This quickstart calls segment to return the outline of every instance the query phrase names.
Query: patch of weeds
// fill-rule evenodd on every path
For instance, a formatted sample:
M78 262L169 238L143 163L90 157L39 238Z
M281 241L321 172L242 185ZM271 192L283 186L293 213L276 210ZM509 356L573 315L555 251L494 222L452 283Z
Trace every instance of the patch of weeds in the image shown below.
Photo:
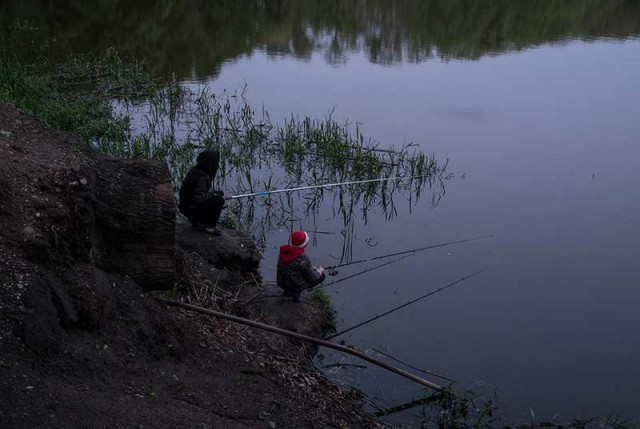
M321 289L315 289L311 296L311 304L321 312L321 331L326 335L336 332L336 312L331 304L329 296Z
M55 65L48 74L52 76L54 84L63 92L67 94L86 95L104 99L118 99L133 103L146 101L167 87L167 83L162 83L146 71L142 63L133 58L125 61L114 48L110 48L103 54L93 54L71 55L63 62ZM46 68L47 63L39 65L41 69Z
M220 218L219 223L224 227L236 230L242 230L242 226L240 222L232 210L224 210Z
M618 429L636 429L640 428L640 423L629 420L624 419L616 414L611 414L602 421L601 427L605 428Z
M498 407L490 400L481 400L480 395L471 391L467 391L462 393L456 393L450 389L446 389L442 391L425 398L422 404L423 427L431 427L436 426L443 429L483 428L490 427L498 420L493 417Z
M597 429L595 428L604 429L635 429L640 428L640 423L624 419L614 413L604 418L577 419L573 419L569 424L565 425L568 429ZM559 427L560 425L555 426Z
M146 72L142 64L134 60L125 61L112 49L101 55L70 56L62 65L42 61L32 64L23 64L10 60L0 60L0 102L13 104L42 119L54 128L80 133L99 150L109 155L124 158L153 158L166 160L176 191L197 156L204 148L221 151L221 162L216 187L233 195L362 180L377 181L332 188L334 217L342 221L344 235L343 257L349 257L355 217L361 215L366 224L369 211L380 208L388 220L397 214L393 194L407 193L409 206L416 204L423 189L434 185L442 187L436 194L443 195L442 174L444 170L433 156L427 156L411 144L398 148L379 148L377 143L363 134L359 127L336 122L331 111L325 119L291 117L281 125L272 123L266 110L255 112L244 96L246 87L239 91L214 94L206 87L196 91L174 79L161 82ZM270 197L251 197L234 200L234 206L226 211L221 224L250 233L262 247L269 232L317 215L330 193L321 186L302 193L274 194Z
M115 113L107 101L87 94L71 94L63 92L59 89L53 68L46 64L33 65L23 65L12 61L0 60L0 102L12 104L41 119L54 128L67 131L74 131L79 133L89 141L104 141L125 142L130 126L129 118Z
M542 428L573 429L594 429L598 428L619 429L625 429L640 428L638 423L623 419L614 414L604 418L596 418L564 420L555 417L551 420L542 420L537 423L535 414L532 409L528 409L532 421L526 423L506 421L498 415L498 407L493 400L484 398L478 393L471 390L467 390L461 393L456 393L451 386L443 391L430 395L419 401L397 407L398 411L421 405L422 418L421 427L426 428L452 429L475 428L499 428L504 427L537 429Z

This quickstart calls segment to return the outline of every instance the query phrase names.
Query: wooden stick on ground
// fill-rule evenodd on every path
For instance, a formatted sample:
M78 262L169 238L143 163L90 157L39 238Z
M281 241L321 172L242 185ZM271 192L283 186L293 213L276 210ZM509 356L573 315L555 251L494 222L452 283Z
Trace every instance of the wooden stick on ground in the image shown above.
M287 336L343 352L358 357L382 368L395 373L422 385L437 391L441 391L445 388L399 368L393 366L367 355L359 350L301 334L251 320L204 308L180 302L160 298L156 298L161 302L167 305L174 306L228 320L264 330Z

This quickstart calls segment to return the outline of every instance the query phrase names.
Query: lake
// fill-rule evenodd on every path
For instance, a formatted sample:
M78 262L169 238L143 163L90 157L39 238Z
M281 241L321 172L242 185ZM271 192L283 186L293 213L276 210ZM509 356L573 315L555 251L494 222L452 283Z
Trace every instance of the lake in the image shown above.
M187 85L233 90L247 85L246 97L253 107L266 107L272 120L279 123L293 114L355 122L383 147L417 142L423 151L449 163L442 197L435 203L426 195L415 205L398 196L397 214L390 219L374 209L365 219L355 218L349 238L351 259L362 259L429 245L490 234L491 238L425 251L326 288L337 311L339 331L486 267L486 271L449 289L339 337L349 344L366 349L379 349L415 366L455 378L457 389L473 388L503 405L506 416L529 421L532 409L538 419L602 416L612 413L640 419L640 198L638 168L640 157L640 2L628 0L533 0L525 3L501 0L330 1L279 1L105 2L90 6L80 2L10 1L0 4L1 45L33 57L48 39L47 53L62 58L65 54L117 47L121 52L138 56L159 74L176 76ZM329 375L366 391L378 404L389 406L424 395L416 385L373 368L346 367ZM294 225L331 234L315 234L307 252L316 264L335 264L345 245L344 225L328 205L315 216L299 219ZM267 230L262 271L265 279L274 279L278 245L287 241L288 228ZM356 362L322 349L318 365ZM342 268L333 281L376 265L372 263ZM416 410L399 414L397 422L419 422Z

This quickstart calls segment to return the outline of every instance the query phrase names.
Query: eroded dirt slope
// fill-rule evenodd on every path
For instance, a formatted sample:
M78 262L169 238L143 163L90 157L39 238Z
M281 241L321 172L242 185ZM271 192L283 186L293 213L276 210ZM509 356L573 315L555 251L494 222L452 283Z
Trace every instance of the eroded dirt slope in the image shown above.
M91 241L94 173L92 152L78 136L53 131L41 122L6 105L0 106L0 342L0 428L87 428L273 428L376 427L361 411L358 403L309 369L308 349L289 341L277 341L245 327L165 308L129 278L102 271L91 263ZM188 249L179 251L178 276L180 289L169 293L176 299L187 299L260 319L269 318L258 308L240 305L244 296L251 296L252 267L215 266L211 256ZM311 314L298 306L299 318ZM224 273L225 284L217 282Z

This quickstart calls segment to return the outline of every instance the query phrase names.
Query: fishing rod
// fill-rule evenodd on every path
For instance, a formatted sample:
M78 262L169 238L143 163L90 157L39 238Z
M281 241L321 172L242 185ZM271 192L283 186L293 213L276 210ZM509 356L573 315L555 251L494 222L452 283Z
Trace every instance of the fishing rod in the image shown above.
M345 333L374 321L405 307L428 297L436 294L455 285L460 283L465 280L473 277L487 270L488 267L483 268L483 269L463 277L447 285L412 300L408 301L408 302L362 322L327 337L325 338L328 340L332 339Z
M399 176L379 179L371 179L354 181L314 185L292 188L282 189L270 191L265 191L241 194L232 196L225 197L226 200L230 200L255 196L262 196L285 192L289 192L321 188L328 188L337 186L358 184L380 182L395 180L401 180L403 179L410 180L418 178L429 177L428 173L423 175L419 175L408 177Z
M417 252L410 253L391 260L391 261L386 262L364 270L358 272L343 278L330 282L326 284L320 284L314 288L320 288L325 287L339 283L353 278L358 276L372 271L381 268L385 266L399 261L413 255L413 254ZM329 273L330 277L331 276L336 274Z
M394 253L390 254L382 255L370 258L364 259L359 260L346 263L338 264L325 267L325 269L330 270L341 267L343 267L371 261L379 259L407 254L429 249L441 247L456 244L478 240L485 238L493 237L493 235L487 235L455 241L433 245L423 247Z

